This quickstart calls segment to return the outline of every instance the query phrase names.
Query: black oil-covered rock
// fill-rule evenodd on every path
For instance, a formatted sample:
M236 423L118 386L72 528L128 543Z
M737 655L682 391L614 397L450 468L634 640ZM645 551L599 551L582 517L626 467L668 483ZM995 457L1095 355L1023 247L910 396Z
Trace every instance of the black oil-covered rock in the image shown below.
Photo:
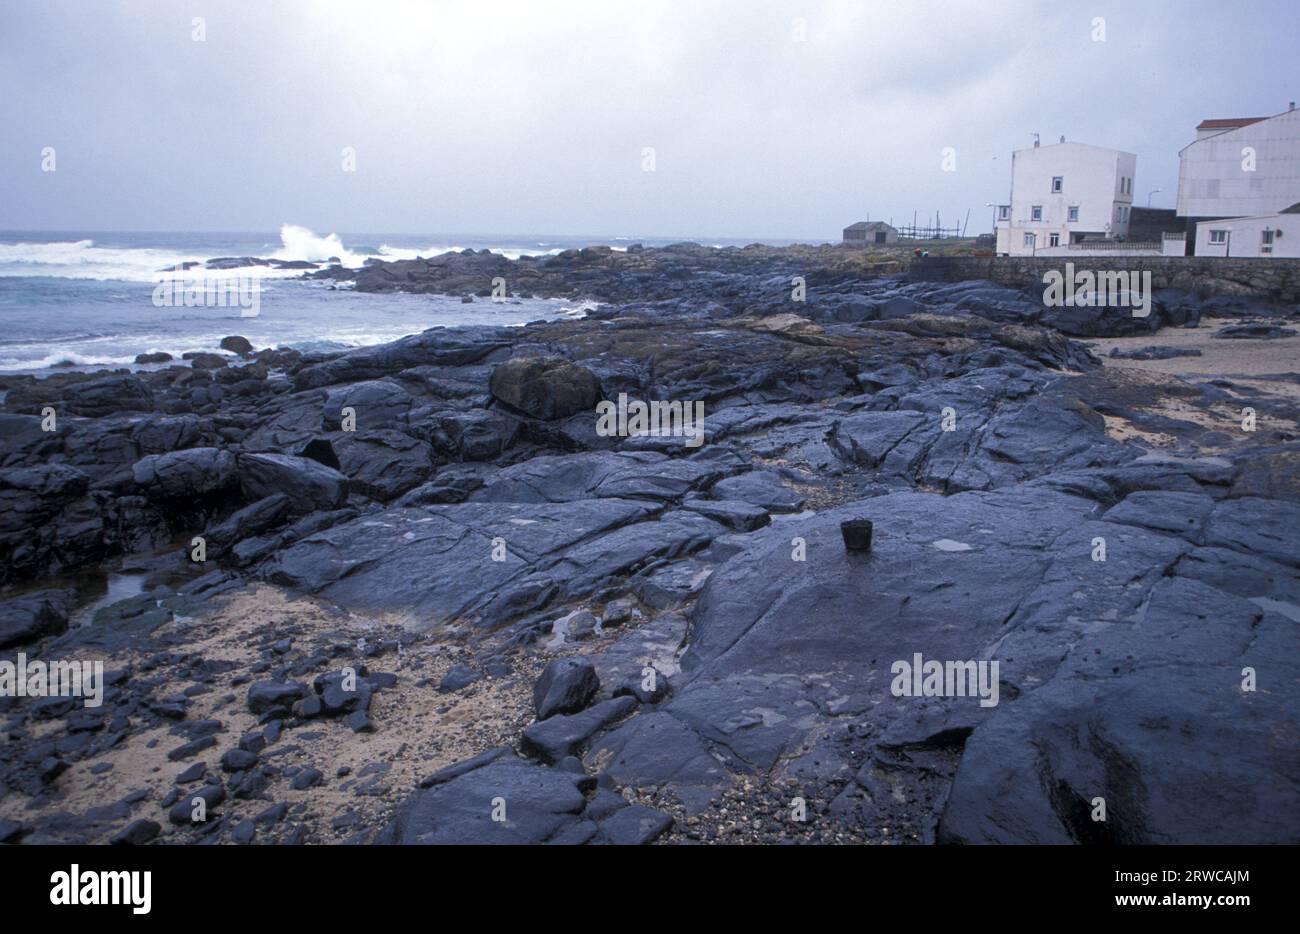
M92 840L646 843L662 839L716 839L727 820L759 839L886 839L952 842L1295 842L1300 784L1291 729L1299 706L1294 627L1300 605L1300 455L1294 402L1261 388L1294 379L1186 379L1105 367L1069 334L1135 338L1116 358L1170 359L1155 332L1213 316L1286 323L1289 313L1245 299L1161 292L1147 320L1107 309L1044 309L1040 296L981 282L909 282L862 251L801 247L716 250L685 244L624 252L597 248L515 261L482 251L314 274L356 280L358 289L486 296L496 275L515 293L604 300L584 318L502 327L441 328L342 354L257 349L230 338L218 358L141 371L0 378L0 641L35 658L120 653L99 711L74 698L0 698L11 738L0 749L5 791L57 804L68 783L104 773L101 756L146 730L165 763L167 827L141 825L142 788L76 816L37 806L3 834L29 843ZM449 765L441 760L414 789L331 762L294 763L299 736L391 737L393 756L414 755L399 732L538 673L529 717ZM314 598L325 614L402 620L401 631L356 643L308 640L289 615L237 664L194 644L211 606L268 583ZM620 397L704 404L703 436L598 433L595 404ZM99 592L80 578L123 563L144 572L142 593L76 615ZM966 694L926 694L897 665L972 665ZM368 802L392 795L380 820L359 804L321 814L322 785ZM427 645L452 639L454 663L423 672ZM745 813L717 816L746 780ZM784 817L796 794L809 804L806 825ZM260 722L243 736L229 727L231 709ZM806 302L790 301L793 275L807 277ZM389 698L424 697L420 710L397 709ZM1242 337L1287 337L1246 323ZM195 535L207 544L202 566L190 558ZM1094 798L1106 799L1107 821L1090 818ZM1243 430L1237 412L1255 409L1255 431ZM210 814L192 821L196 793Z

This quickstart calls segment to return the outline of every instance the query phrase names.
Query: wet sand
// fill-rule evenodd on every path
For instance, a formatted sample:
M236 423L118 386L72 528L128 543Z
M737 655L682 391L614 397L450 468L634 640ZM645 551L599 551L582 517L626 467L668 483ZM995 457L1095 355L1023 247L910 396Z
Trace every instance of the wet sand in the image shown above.
M1108 367L1140 370L1148 372L1179 376L1192 382L1201 382L1213 379L1230 379L1262 392L1300 400L1300 336L1271 339L1219 339L1212 336L1219 328L1242 322L1238 319L1207 319L1197 328L1162 328L1157 334L1138 337L1096 339L1086 342ZM1201 350L1200 357L1179 357L1162 360L1137 360L1108 357L1112 349L1131 350L1149 346ZM1263 377L1287 377L1280 379L1267 379Z

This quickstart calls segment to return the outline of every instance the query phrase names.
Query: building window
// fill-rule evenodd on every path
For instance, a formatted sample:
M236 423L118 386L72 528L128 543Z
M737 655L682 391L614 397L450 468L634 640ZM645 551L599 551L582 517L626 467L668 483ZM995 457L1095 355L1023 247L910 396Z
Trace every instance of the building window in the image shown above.
M1070 206L1068 209L1068 222L1077 222L1079 218L1079 206Z
M1213 244L1221 244L1226 243L1226 230L1211 230L1210 233L1209 242Z
M1261 231L1261 241L1262 245L1270 245L1273 243L1274 235L1274 231L1271 229L1266 229Z
M1042 221L1042 205L1035 205L1031 207L1031 221Z
M1060 237L1059 233L1051 233L1049 237L1049 246L1056 247L1060 245Z
M1036 234L1028 232L1023 235L1023 245L1031 247L1035 245L1036 238Z
M999 220L1008 220L1010 212L1010 205L999 205Z
M1063 177L1052 177L1051 190L1054 193L1060 193L1063 189Z

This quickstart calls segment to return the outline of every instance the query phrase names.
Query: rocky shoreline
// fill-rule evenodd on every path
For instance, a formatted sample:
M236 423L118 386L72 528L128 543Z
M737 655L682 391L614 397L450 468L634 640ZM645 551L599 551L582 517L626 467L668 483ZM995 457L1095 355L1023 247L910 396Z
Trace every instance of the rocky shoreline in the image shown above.
M222 343L229 353L156 369L0 379L0 654L104 662L104 700L0 696L0 843L432 842L1293 843L1300 840L1300 444L1295 371L1199 378L1108 366L1079 339L1131 338L1136 360L1168 360L1160 335L1208 325L1237 348L1290 340L1297 309L1163 289L1146 320L1108 308L1044 308L1038 296L986 282L909 282L902 255L824 247L713 249L689 244L623 251L593 248L512 261L486 251L306 272L366 291L585 298L604 303L579 320L429 330L389 344L329 355ZM915 658L998 661L996 705L968 696L898 696L892 665ZM620 398L704 403L703 444L675 435L612 436L597 430L596 404ZM846 551L841 523L871 520L871 551ZM118 600L103 596L104 574L139 591Z

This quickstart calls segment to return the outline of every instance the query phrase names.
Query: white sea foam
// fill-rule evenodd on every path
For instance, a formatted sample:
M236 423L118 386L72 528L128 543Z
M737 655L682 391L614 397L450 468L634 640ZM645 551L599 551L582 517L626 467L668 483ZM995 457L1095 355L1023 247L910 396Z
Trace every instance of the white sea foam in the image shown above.
M37 370L55 367L114 367L134 364L134 356L107 356L87 355L70 351L57 351L36 359L0 358L0 372L7 372Z
M365 256L353 253L346 249L339 236L333 233L323 237L304 227L286 223L281 226L280 235L283 246L271 258L288 261L304 260L314 262L323 263L332 258L337 258L347 267L359 266L364 260Z
M161 268L202 258L167 250L146 248L108 248L96 246L91 239L44 243L25 242L0 244L0 277L46 277L95 280L120 280L142 282L152 281Z
M71 241L0 243L0 277L41 277L109 281L156 282L164 275L163 271L187 263L202 263L222 252L216 247L201 254L149 247L109 247L97 245L91 238ZM348 268L358 268L369 258L391 261L430 257L443 253L464 250L464 246L452 243L434 244L419 248L399 247L383 244L371 251L351 251L336 232L323 236L305 227L286 223L280 229L281 248L262 257L284 261L306 261L323 264L335 257ZM265 265L225 270L207 270L214 275L236 275L252 270L263 278L287 278L301 275L301 269L278 270ZM554 255L562 251L558 248L490 247L496 252L510 259L531 256Z
M321 263L337 258L345 267L354 268L362 266L366 260L372 258L387 261L413 260L466 249L466 247L452 243L434 244L419 248L397 247L385 243L375 248L375 253L351 251L336 232L323 237L306 227L285 223L281 228L280 235L283 247L271 257L280 260L304 260ZM525 256L557 255L561 249L488 247L494 252L513 260Z

